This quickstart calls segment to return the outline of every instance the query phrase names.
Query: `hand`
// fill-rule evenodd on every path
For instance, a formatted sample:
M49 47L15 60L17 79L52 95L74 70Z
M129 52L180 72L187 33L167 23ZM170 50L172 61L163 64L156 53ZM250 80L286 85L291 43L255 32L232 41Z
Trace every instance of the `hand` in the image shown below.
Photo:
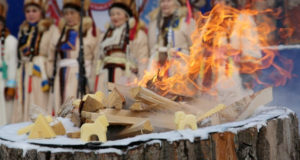
M8 101L13 100L16 92L15 88L11 88L7 87L5 89L5 100Z

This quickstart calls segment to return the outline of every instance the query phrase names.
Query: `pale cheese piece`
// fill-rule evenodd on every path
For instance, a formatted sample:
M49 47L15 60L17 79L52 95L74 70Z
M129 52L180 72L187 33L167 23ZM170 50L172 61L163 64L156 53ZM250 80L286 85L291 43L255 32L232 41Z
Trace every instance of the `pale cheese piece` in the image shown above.
M35 124L31 124L31 125L25 127L18 130L18 135L26 134L26 133L30 132L34 125Z
M182 130L185 129L186 126L193 130L196 130L197 129L197 125L196 116L195 116L191 114L186 114L182 111L179 111L175 113L175 119L174 121L176 125L176 129L178 130Z
M107 132L107 128L109 124L105 115L102 115L98 117L94 123L85 123L81 128L81 132L80 139L85 142L89 142L91 140L91 136L94 135L98 136L99 141L101 142L105 142L107 141L106 132Z
M55 133L48 123L46 119L43 115L39 115L34 124L34 125L31 130L28 138L30 139L47 138L52 138L56 137L56 135Z
M34 125L35 124L31 124L31 125L25 127L20 129L19 131L18 129L18 135L26 134L30 132ZM51 116L47 116L46 119L47 122L50 123L53 121L52 117Z

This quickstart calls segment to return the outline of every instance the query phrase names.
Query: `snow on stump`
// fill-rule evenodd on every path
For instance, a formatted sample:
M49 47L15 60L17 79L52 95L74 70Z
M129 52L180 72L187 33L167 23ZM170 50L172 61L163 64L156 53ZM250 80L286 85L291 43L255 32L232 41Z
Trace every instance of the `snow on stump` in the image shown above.
M15 159L30 159L72 160L78 159L82 160L89 159L130 159L134 160L151 159L155 160L162 159L181 159L210 160L214 159L231 160L240 159L285 160L293 160L300 159L299 154L300 149L299 146L298 121L295 113L286 108L270 107L264 107L258 111L251 117L246 120L202 128L195 130L184 130L159 133L147 134L125 139L110 141L103 143L86 143L76 139L70 139L65 136L59 136L53 139L39 140L28 140L25 134L21 136L17 135L17 130L29 124L27 123L8 125L0 128L0 159L8 160Z

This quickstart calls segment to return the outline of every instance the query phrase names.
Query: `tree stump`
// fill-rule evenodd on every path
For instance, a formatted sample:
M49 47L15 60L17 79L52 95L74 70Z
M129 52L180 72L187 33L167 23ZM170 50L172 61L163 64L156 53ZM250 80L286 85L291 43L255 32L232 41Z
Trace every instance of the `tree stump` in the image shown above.
M1 133L5 127L0 128L0 160L22 159L31 160L37 159L46 160L82 160L89 159L94 160L98 159L109 160L116 160L129 159L136 160L151 159L155 160L170 159L179 159L212 160L218 159L225 160L293 160L300 159L299 154L299 148L298 121L294 112L286 108L269 107L265 107L254 116L244 121L230 123L202 128L195 131L190 130L166 132L162 133L148 134L126 139L111 141L102 144L94 143L86 144L50 145L37 141L32 142L14 141L6 137Z

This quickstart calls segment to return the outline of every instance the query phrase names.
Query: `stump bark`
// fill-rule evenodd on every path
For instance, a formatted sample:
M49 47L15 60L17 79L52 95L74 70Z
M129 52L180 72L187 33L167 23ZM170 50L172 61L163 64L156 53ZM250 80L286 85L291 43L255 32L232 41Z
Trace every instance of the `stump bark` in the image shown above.
M235 133L229 132L230 131L210 133L209 132L208 139L202 139L196 136L193 142L185 139L170 142L164 139L159 139L146 142L136 142L126 146L112 146L113 149L121 151L121 154L108 151L106 153L104 149L89 150L85 149L78 149L68 152L62 151L61 153L57 147L55 152L46 149L30 150L24 151L21 149L11 148L8 141L0 140L0 159L3 160L19 159L34 160L36 159L41 160L82 160L89 159L94 160L98 159L109 160L120 160L124 159L137 160L162 160L166 159L199 160L235 160L239 159L244 160L295 160L300 159L299 154L299 148L298 121L296 115L291 112L286 118L274 118L267 121L266 125L258 129L258 127L253 127L242 129Z

